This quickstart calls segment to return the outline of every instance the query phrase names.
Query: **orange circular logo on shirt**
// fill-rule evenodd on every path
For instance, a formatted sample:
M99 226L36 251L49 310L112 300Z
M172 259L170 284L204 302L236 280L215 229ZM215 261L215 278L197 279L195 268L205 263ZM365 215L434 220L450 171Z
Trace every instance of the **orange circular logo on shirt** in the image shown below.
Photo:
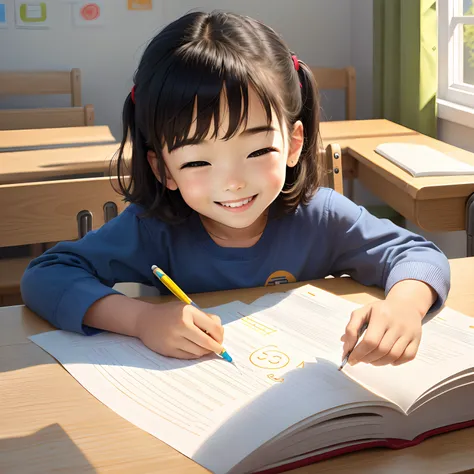
M296 278L290 273L286 271L282 270L281 270L274 272L270 275L266 281L265 286L272 286L281 284L292 283L296 282Z

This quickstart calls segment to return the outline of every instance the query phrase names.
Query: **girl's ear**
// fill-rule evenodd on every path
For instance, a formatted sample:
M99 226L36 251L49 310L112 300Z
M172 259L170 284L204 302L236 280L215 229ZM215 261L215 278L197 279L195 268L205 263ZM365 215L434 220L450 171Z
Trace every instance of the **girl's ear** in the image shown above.
M289 145L289 151L287 161L287 167L294 167L298 163L304 142L304 130L303 125L301 121L296 121L293 127L293 130L290 136Z
M147 153L147 159L156 179L162 183L162 181L158 166L158 159L155 152L149 150ZM166 181L166 187L170 190L174 191L178 189L177 184L173 178L165 163Z

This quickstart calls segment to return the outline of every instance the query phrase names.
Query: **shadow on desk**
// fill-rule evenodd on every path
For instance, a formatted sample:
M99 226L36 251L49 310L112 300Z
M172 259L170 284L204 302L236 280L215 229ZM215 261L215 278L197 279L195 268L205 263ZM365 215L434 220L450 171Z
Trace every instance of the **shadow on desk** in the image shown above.
M0 472L11 474L23 474L37 472L74 472L93 473L97 472L82 452L57 423L45 427L28 436L0 439ZM41 466L46 459L47 466Z

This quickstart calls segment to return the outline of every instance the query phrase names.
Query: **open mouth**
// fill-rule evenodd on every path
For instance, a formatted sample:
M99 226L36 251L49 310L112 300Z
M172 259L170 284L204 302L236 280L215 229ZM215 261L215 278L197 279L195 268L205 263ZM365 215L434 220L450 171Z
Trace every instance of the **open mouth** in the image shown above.
M249 208L253 203L257 196L258 195L254 195L240 200L228 201L220 202L216 202L219 206L229 211L237 212L239 211L243 211Z

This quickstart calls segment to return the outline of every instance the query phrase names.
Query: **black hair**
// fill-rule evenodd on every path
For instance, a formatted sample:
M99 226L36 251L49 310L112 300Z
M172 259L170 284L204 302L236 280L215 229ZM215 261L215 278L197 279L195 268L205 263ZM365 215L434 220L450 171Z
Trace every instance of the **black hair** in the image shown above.
M296 120L301 120L304 127L304 144L298 164L294 167L287 167L285 185L277 200L280 209L290 213L301 203L307 203L318 187L320 178L319 98L315 81L310 69L303 61L295 59L285 43L273 29L252 18L230 13L216 12L209 13L196 12L187 14L165 27L148 45L142 57L134 77L134 91L126 98L123 110L123 137L116 162L120 191L127 201L142 206L148 215L157 217L169 223L183 221L192 211L178 192L167 189L164 162L161 150L166 145L170 150L184 143L198 142L208 136L211 126L215 137L220 124L220 101L226 99L229 112L229 127L223 139L229 139L247 123L249 87L255 91L265 110L269 126L274 111L282 128L286 126L289 132ZM148 150L156 152L161 182L155 177L147 159ZM126 157L125 149L129 140L132 146L131 161ZM194 121L195 132L189 135Z

